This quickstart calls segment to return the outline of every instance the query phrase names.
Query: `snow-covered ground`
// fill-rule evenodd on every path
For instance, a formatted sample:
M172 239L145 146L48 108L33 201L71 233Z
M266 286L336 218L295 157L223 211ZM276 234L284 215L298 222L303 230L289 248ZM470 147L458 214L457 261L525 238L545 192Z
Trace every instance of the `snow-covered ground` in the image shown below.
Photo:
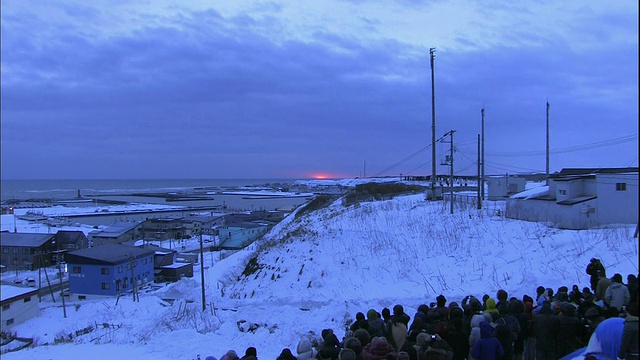
M200 267L194 266L194 277L140 295L140 303L128 297L86 301L68 301L66 319L59 299L42 298L40 316L15 327L18 336L35 338L36 347L2 355L2 359L66 359L195 359L197 355L221 357L230 348L242 355L247 347L255 346L261 359L274 359L286 346L294 351L301 337L318 336L323 328L332 328L340 339L356 312L402 304L408 314L413 315L419 305L433 301L441 292L450 301L460 302L465 295L493 295L502 287L512 296L533 295L538 285L556 289L562 285L588 286L589 278L584 272L590 258L599 256L609 273L638 274L638 241L632 237L636 225L613 226L600 229L576 231L550 228L542 224L504 219L503 202L486 202L483 210L457 208L452 216L446 203L426 202L423 195L411 195L390 200L343 207L339 202L319 211L289 216L264 237L248 248L220 261L212 257L205 258L205 308L203 312ZM84 335L74 336L70 343L53 345L55 339L92 326L93 330ZM176 299L172 304L162 299Z

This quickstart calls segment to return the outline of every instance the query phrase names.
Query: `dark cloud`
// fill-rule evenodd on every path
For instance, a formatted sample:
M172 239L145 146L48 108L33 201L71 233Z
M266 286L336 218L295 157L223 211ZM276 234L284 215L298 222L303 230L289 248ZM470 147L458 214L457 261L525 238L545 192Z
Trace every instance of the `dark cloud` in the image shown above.
M314 171L326 171L345 176L357 176L365 159L371 174L386 168L431 143L431 98L428 50L389 39L366 45L350 37L318 30L310 40L272 42L266 30L279 28L273 18L244 15L227 19L215 11L159 16L132 30L99 37L87 36L80 24L42 25L28 17L3 16L2 161L3 177L87 178L168 177L299 177ZM544 104L547 98L552 104L556 147L562 147L562 139L579 144L637 131L637 107L624 105L637 98L637 55L629 49L603 44L601 51L576 51L562 38L548 45L459 52L438 50L436 61L437 137L454 128L461 144L461 169L475 161L475 138L480 129L480 107L487 106L488 152L519 151L544 148ZM430 153L423 154L393 173L430 172ZM576 139L573 133L587 120L594 132ZM99 16L83 8L66 8L72 16ZM543 161L510 164L541 169ZM597 119L607 116L618 124L616 129Z

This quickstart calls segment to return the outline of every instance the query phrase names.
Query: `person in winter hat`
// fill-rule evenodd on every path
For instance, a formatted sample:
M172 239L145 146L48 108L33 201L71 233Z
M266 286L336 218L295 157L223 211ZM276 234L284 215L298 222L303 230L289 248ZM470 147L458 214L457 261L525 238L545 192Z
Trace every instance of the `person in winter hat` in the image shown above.
M288 348L284 348L279 355L276 360L298 360L292 353L290 349Z
M600 277L598 273L600 270L604 276L605 272L605 269L603 265L600 260L596 258L592 258L586 268L586 272L590 277L591 290L595 292Z
M360 342L357 338L353 337L348 337L350 338L346 338L343 342L343 348L346 349L351 349L355 354L357 358L360 358L361 350L362 352L362 347Z
M299 342L296 349L297 357L298 360L305 360L309 359L316 358L317 353L316 351L312 346L311 342L306 338L302 338Z
M596 287L595 296L596 300L604 300L605 295L607 288L611 285L612 281L605 276L603 271L598 271L599 277L599 279Z
M372 338L373 337L384 337L386 334L385 324L376 310L370 309L367 313L368 330Z
M318 357L325 359L337 359L340 351L340 343L337 337L334 333L332 329L324 329L322 332L323 341L318 352Z
M344 349L342 350L341 350L338 356L338 360L355 360L358 358L357 357L354 351L350 349Z
M604 300L606 304L610 307L616 308L618 311L622 311L624 306L630 303L630 294L627 287L622 283L622 278L621 274L617 273L612 277L612 282L605 292Z
M385 338L381 337L377 337L372 339L371 343L367 344L363 349L361 354L362 360L386 360L390 357L395 358L397 353L397 352L393 347Z
M218 359L213 356L208 356L204 359L207 360L216 360Z
M639 333L638 302L632 302L627 307L627 315L624 322L621 344L618 353L618 358L623 359L633 359L637 360L639 357L639 344L638 337Z
M499 359L504 355L504 351L498 339L493 336L493 327L488 322L484 321L479 324L481 334L481 338L477 341L475 343L471 349L470 354L471 358L476 359Z
M365 316L362 312L358 312L356 315L356 319L352 324L349 329L354 332L359 329L361 328L366 329L368 329L369 325L366 319L365 320Z
M498 309L497 309L495 300L492 298L488 298L485 303L486 307L485 313L493 314L494 313L498 313Z
M240 359L242 360L257 360L257 351L255 347L249 347L245 350L245 355Z
M371 340L371 337L368 331L364 329L359 329L352 335L360 341L362 347L366 346Z
M237 353L233 350L229 350L219 359L222 360L237 360L238 358Z

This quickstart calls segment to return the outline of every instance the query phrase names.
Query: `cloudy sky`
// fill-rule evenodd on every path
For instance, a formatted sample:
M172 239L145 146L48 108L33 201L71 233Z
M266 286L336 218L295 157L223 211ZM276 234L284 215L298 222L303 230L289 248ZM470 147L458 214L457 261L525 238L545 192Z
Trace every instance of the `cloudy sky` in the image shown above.
M428 48L435 48L436 137L455 129L454 170L461 175L476 173L477 136L481 131L481 108L485 108L485 154L487 174L545 171L546 101L550 103L551 172L567 167L605 167L638 166L638 4L634 1L429 1L412 0L242 1L35 1L3 0L1 9L2 51L1 169L3 179L70 178L302 178L317 176L342 177L407 174L431 175L431 78ZM448 173L448 166L440 165L451 145L439 142L436 146L438 172Z

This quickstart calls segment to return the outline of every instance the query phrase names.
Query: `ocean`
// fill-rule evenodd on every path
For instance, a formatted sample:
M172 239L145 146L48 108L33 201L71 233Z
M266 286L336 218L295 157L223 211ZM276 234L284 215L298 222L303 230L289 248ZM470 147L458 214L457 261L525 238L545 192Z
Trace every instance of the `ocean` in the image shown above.
M193 207L222 206L235 210L272 210L297 206L307 201L310 197L296 197L274 198L267 197L253 198L239 195L219 194L223 191L249 191L262 189L275 190L281 188L285 190L296 180L290 179L143 179L132 180L1 180L1 201L46 199L56 201L72 199L77 199L79 193L82 198L97 199L107 201L121 201L133 203L145 203L175 205L180 205ZM133 194L161 194L163 193L194 194L211 194L201 200L175 201L168 201L164 196L138 196Z

